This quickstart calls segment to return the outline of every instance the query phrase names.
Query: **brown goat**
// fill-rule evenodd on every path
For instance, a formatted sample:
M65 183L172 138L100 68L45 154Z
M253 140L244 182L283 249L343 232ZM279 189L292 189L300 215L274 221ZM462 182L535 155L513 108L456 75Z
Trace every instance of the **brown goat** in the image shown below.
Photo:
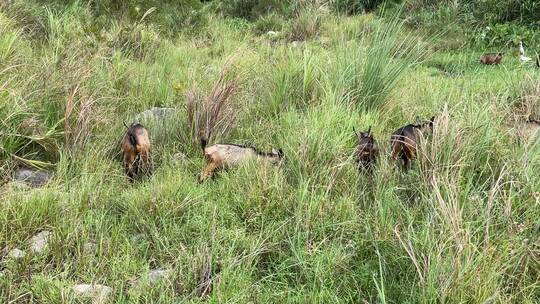
M409 169L411 165L411 161L417 157L417 153L418 145L423 135L433 130L433 128L435 117L431 117L430 121L417 125L410 124L396 130L391 136L392 158L395 162L400 157L403 161L403 165L405 169Z
M280 163L284 156L281 149L277 150L273 149L271 153L262 152L253 147L231 144L216 144L206 148L207 142L205 139L201 139L201 146L203 150L206 165L198 179L200 183L204 181L209 177L213 177L218 170L231 168L252 159L267 161L273 164Z
M121 142L121 147L123 155L123 159L126 175L132 180L139 175L141 168L144 173L148 172L151 168L150 151L151 153L151 144L148 132L141 124L135 123L128 127L124 122L127 130Z
M357 138L357 157L358 169L367 171L371 172L375 164L378 157L379 153L378 145L372 134L371 127L365 132L357 132L353 129Z
M488 65L497 65L501 62L503 55L503 53L487 53L489 54L484 54L480 56L480 63Z

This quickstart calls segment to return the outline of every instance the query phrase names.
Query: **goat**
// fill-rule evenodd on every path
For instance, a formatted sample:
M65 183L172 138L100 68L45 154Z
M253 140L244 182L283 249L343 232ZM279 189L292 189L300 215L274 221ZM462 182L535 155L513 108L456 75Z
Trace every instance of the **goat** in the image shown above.
M281 162L284 156L283 151L274 149L269 153L260 151L253 147L233 144L216 144L206 148L207 140L203 138L201 141L201 146L203 151L206 164L201 174L198 179L200 184L210 177L214 177L217 171L237 166L247 161L255 159L256 160L266 161L272 164L277 164Z
M429 121L416 125L410 124L396 130L391 136L392 158L395 162L399 156L403 161L403 165L406 170L410 168L411 161L417 157L417 152L419 141L424 134L433 130L435 115Z
M497 65L501 62L503 54L504 53L490 53L488 54L484 54L480 56L480 63L488 65Z
M139 173L140 169L147 173L151 167L150 160L151 144L148 131L140 123L133 123L129 127L124 123L127 130L121 142L121 148L123 155L123 160L126 174L132 182Z
M370 172L375 164L378 157L379 153L378 145L372 134L371 127L365 132L356 132L353 127L354 132L357 137L357 152L356 150L357 157L358 169Z

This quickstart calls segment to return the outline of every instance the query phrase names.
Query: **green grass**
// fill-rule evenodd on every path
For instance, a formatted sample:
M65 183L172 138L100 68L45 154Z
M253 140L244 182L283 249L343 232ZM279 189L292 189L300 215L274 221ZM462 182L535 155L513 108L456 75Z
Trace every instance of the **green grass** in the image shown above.
M0 277L0 303L78 303L69 290L74 283L100 283L114 288L110 303L232 302L241 303L536 303L540 300L538 231L540 226L540 161L538 144L523 146L515 131L516 120L540 111L540 93L537 89L540 70L524 65L509 53L500 66L479 66L477 49L464 49L425 54L414 47L431 41L402 27L400 21L371 15L337 16L324 10L304 12L317 15L318 31L294 47L286 35L276 39L257 34L254 25L209 15L205 27L180 33L175 37L163 36L155 26L113 19L97 33L87 28L92 17L87 7L75 4L63 10L49 9L27 20L43 20L45 38L22 29L14 9L0 12ZM239 83L231 105L236 116L231 128L215 141L252 144L263 150L283 147L286 162L279 167L248 163L202 185L196 182L204 164L201 152L186 123L186 91L195 87L205 94L212 90L222 68L232 61L231 74ZM118 144L127 121L152 106L176 107L179 113L163 125L146 122L152 138L155 170L151 176L131 185L123 173ZM437 115L436 128L410 172L402 173L389 159L389 138L395 128ZM355 138L352 129L363 130L371 126L383 154L372 177L360 175L354 163ZM29 189L10 182L12 171L22 164L53 168L55 176L45 188ZM5 257L6 249L28 249L28 239L41 230L52 231L48 250L15 261ZM134 284L148 269L172 269L171 277L154 286ZM214 285L206 300L197 296L201 272L210 266ZM86 242L96 243L96 252L84 251ZM174 159L177 152L187 155L185 159Z

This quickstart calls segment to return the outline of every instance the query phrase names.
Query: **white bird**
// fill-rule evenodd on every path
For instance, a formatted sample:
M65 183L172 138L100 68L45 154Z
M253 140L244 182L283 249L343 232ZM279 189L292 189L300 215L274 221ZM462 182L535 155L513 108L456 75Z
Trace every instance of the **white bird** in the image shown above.
M520 60L523 62L527 62L533 60L529 57L525 56L525 53L522 41L521 40L519 44Z

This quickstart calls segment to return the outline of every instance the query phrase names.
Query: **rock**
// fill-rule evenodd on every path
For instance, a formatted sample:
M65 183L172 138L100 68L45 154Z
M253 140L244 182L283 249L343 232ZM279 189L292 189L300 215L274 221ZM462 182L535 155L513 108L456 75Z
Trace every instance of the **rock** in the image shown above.
M49 231L42 231L31 238L31 240L30 249L35 253L39 253L43 252L46 248L48 244L48 240L50 233Z
M8 258L15 259L20 259L25 257L26 255L27 254L23 251L17 248L10 250L7 255Z
M112 292L112 288L103 285L95 284L78 284L73 287L73 292L78 296L88 298L92 298L92 302L96 304L101 303L105 303L109 297Z
M136 243L140 242L146 238L145 234L139 233L140 234L136 234L132 236L131 241L135 243Z
M24 167L16 170L14 174L14 180L18 182L23 182L33 187L40 187L46 184L51 178L53 174L49 171L45 170L37 170Z
M170 275L171 274L171 270L157 269L153 270L152 270L147 274L148 282L151 284L155 284L161 280L163 279L167 279Z
M174 108L167 108L153 107L150 109L140 113L135 116L135 122L150 121L154 120L155 121L159 121L167 118L172 117L176 114L177 110Z

